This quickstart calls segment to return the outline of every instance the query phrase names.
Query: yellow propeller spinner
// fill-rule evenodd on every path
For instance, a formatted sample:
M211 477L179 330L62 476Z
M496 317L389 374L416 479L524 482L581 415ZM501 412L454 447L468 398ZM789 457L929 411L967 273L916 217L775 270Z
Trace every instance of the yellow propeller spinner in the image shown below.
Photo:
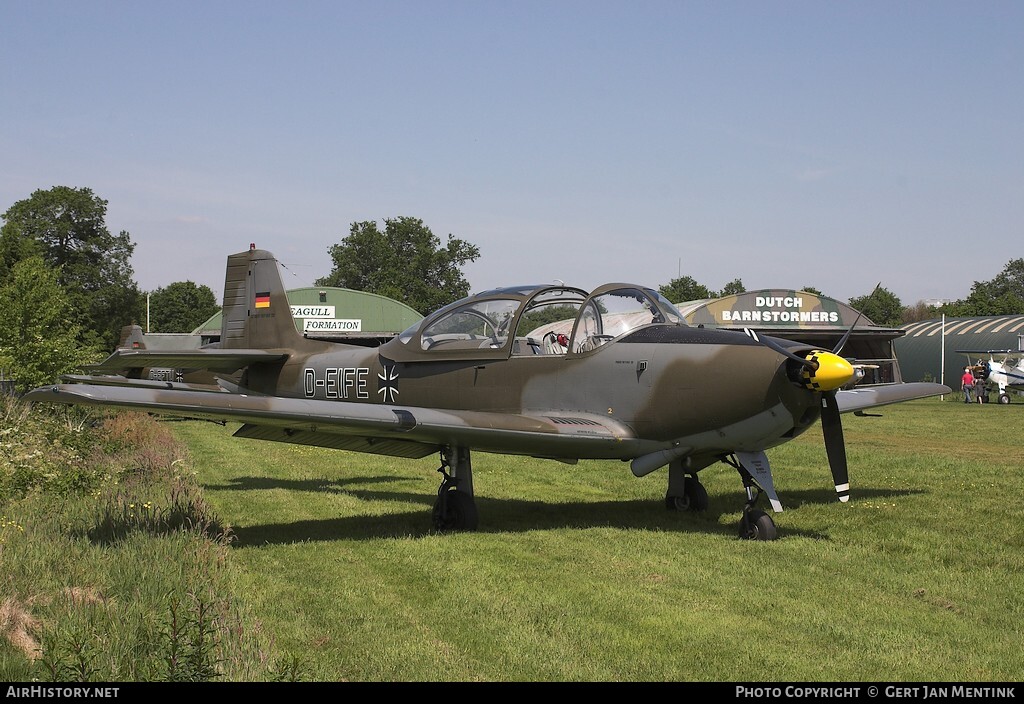
M804 384L807 388L816 391L831 391L839 388L852 381L855 375L855 370L852 364L841 356L831 352L820 350L815 350L807 355L806 359L814 364L811 366L804 366L801 377Z

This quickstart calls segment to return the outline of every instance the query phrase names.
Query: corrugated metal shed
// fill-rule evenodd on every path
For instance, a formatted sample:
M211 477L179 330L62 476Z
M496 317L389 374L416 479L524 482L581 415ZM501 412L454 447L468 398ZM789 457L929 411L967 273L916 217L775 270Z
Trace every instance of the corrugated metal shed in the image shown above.
M895 347L905 379L909 381L931 380L943 382L955 388L959 388L959 380L969 356L958 350L1011 350L1024 349L1024 315L1005 315L932 319L903 326L904 336L896 340ZM976 361L976 355L969 361Z

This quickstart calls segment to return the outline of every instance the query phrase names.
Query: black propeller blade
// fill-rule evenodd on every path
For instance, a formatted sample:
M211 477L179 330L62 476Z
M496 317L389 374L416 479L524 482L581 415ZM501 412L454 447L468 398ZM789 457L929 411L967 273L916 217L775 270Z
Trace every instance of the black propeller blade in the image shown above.
M836 490L840 501L849 502L849 483L848 466L841 420L835 390L823 394L823 402L821 420L826 451ZM863 311L858 311L858 315L832 352L838 356L852 333L855 327L863 315ZM872 295L882 286L880 281L873 290Z
M805 357L802 357L781 346L769 337L761 337L753 330L749 328L744 328L744 333L755 341L813 370L817 370L818 364Z
M863 315L863 311L858 311L858 314L853 324L850 326L833 351L833 353L838 355L848 340L853 330ZM880 281L873 290L872 295L882 286Z
M836 396L836 388L827 386L820 387L816 384L809 384L815 389L819 389L822 394L821 420L826 452L836 491L841 502L849 502L849 486L848 465L840 413ZM827 354L815 354L801 357L783 347L767 336L761 337L754 330L747 329L743 331L751 338L788 358L798 362L811 371L805 374L805 383L820 369L819 356L829 357ZM854 322L847 330L833 351L829 364L837 360L843 368L853 368L844 360L836 359L845 345L863 314L861 311Z
M840 501L845 502L849 501L849 481L847 460L843 432L838 405L834 390L823 394L823 403L821 415L821 421L826 451L836 490Z

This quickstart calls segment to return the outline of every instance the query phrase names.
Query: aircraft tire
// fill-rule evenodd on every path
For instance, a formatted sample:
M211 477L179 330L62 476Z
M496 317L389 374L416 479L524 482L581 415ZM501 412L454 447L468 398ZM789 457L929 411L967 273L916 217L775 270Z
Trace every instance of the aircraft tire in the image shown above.
M463 492L455 490L448 490L444 497L439 496L434 505L433 514L434 525L437 530L444 532L467 531L475 531L478 526L479 517L473 497Z
M777 539L777 529L771 517L762 511L756 510L752 510L745 514L740 523L740 538L750 540L770 541Z
M689 478L686 482L683 496L666 495L666 506L667 510L681 511L702 512L707 510L709 506L709 499L706 490L701 483L694 478Z
M1008 394L1004 394L999 396L998 401L999 404L1009 404L1010 402L1010 398Z

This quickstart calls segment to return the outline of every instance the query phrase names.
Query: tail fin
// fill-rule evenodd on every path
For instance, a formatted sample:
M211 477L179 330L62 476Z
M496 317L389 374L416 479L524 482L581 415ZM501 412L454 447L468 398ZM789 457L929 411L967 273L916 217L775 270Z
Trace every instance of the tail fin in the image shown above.
M256 249L253 244L248 251L228 256L222 317L221 349L269 349L298 347L305 340L296 328L276 259L269 251Z
M146 345L141 327L135 324L122 327L120 340L117 346L118 349L146 349Z

